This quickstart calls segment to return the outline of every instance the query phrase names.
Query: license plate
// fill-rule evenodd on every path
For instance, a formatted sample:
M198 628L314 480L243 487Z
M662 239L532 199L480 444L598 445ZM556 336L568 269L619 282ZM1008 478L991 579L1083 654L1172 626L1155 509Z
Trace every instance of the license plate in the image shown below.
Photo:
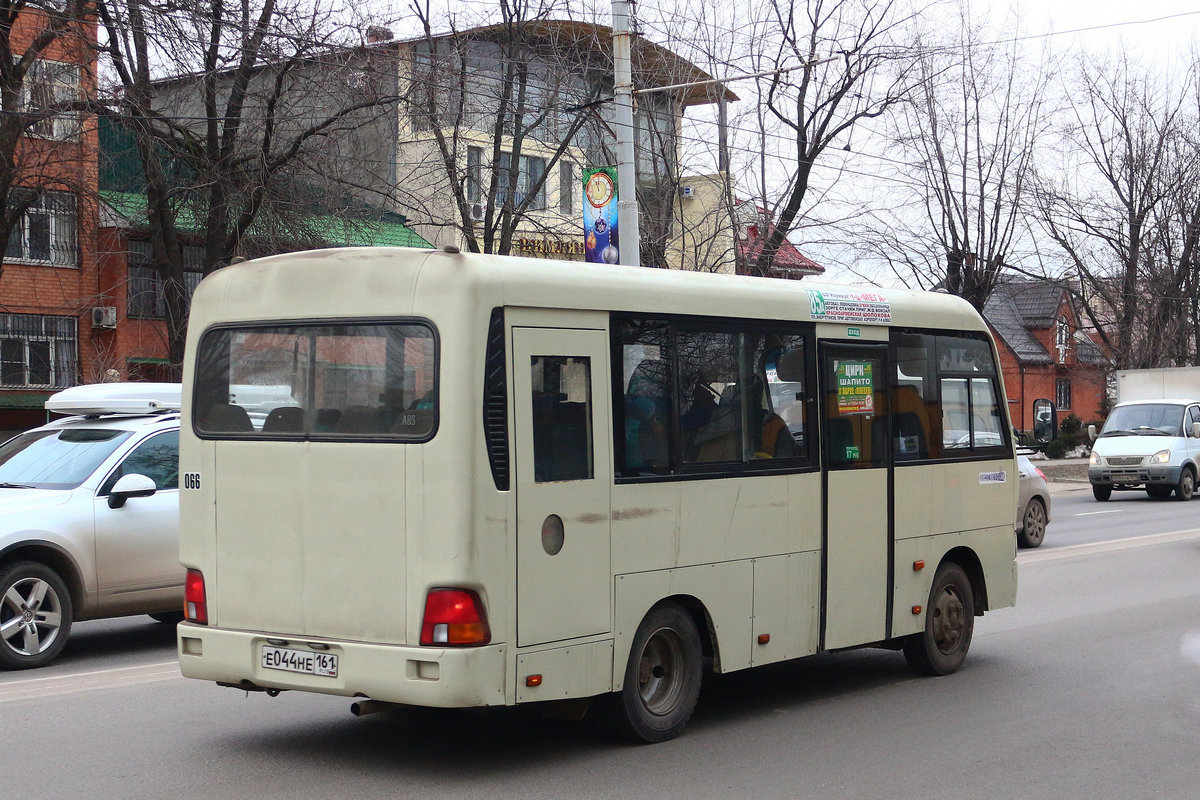
M308 650L300 650L263 645L261 655L261 664L263 668L328 677L338 677L338 655Z

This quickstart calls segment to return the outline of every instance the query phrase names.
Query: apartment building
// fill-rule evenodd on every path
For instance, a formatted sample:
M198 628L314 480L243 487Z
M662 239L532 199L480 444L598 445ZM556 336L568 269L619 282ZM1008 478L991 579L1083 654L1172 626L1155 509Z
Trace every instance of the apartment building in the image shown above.
M97 144L94 118L75 110L44 115L26 126L15 151L10 210L28 204L13 227L0 269L0 431L18 430L45 421L44 401L53 391L94 375L100 367L95 337L98 329L91 311L97 304L96 222ZM53 109L86 96L94 89L96 25L90 21L73 24L47 47L26 74L17 104L18 113ZM27 7L17 15L7 33L14 58L21 58L48 23L44 12Z

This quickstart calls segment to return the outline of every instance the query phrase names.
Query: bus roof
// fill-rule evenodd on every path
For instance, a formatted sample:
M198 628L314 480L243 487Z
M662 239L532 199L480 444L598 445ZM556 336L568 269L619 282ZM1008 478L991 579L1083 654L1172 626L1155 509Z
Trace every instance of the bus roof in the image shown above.
M515 306L713 316L931 328L987 330L981 318L965 300L947 294L732 275L406 248L340 248L278 255L226 267L203 280L192 308L192 324L195 331L217 322L248 320L423 315L446 301L458 304L468 301L480 308Z

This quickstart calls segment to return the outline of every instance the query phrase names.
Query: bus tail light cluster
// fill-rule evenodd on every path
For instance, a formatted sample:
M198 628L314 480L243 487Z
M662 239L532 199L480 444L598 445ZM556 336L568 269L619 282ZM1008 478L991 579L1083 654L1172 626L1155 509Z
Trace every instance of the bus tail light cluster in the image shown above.
M474 646L488 644L490 640L490 631L481 601L477 593L471 590L451 588L436 588L430 590L427 596L421 630L420 645Z
M187 569L185 584L185 616L188 621L200 624L208 624L205 587L202 573L194 569Z

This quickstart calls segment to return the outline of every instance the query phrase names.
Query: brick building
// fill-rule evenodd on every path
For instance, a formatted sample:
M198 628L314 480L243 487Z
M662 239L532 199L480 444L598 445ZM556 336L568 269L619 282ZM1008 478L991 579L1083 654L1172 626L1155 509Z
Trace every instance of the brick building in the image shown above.
M1030 432L1033 428L1033 402L1039 399L1048 399L1058 408L1060 422L1067 414L1074 414L1085 423L1101 418L1109 360L1081 326L1078 310L1067 288L1056 281L1014 280L1000 284L985 306L984 316L996 339L1013 424L1019 431Z
M95 372L96 360L90 309L97 303L96 231L97 142L94 118L73 110L31 122L18 143L11 201L33 200L13 228L0 273L0 431L18 430L45 421L44 400L51 393ZM96 29L94 21L75 24L50 44L26 74L18 102L20 111L33 112L87 96L94 89ZM46 24L45 14L26 6L14 20L7 36L15 58L23 55Z

